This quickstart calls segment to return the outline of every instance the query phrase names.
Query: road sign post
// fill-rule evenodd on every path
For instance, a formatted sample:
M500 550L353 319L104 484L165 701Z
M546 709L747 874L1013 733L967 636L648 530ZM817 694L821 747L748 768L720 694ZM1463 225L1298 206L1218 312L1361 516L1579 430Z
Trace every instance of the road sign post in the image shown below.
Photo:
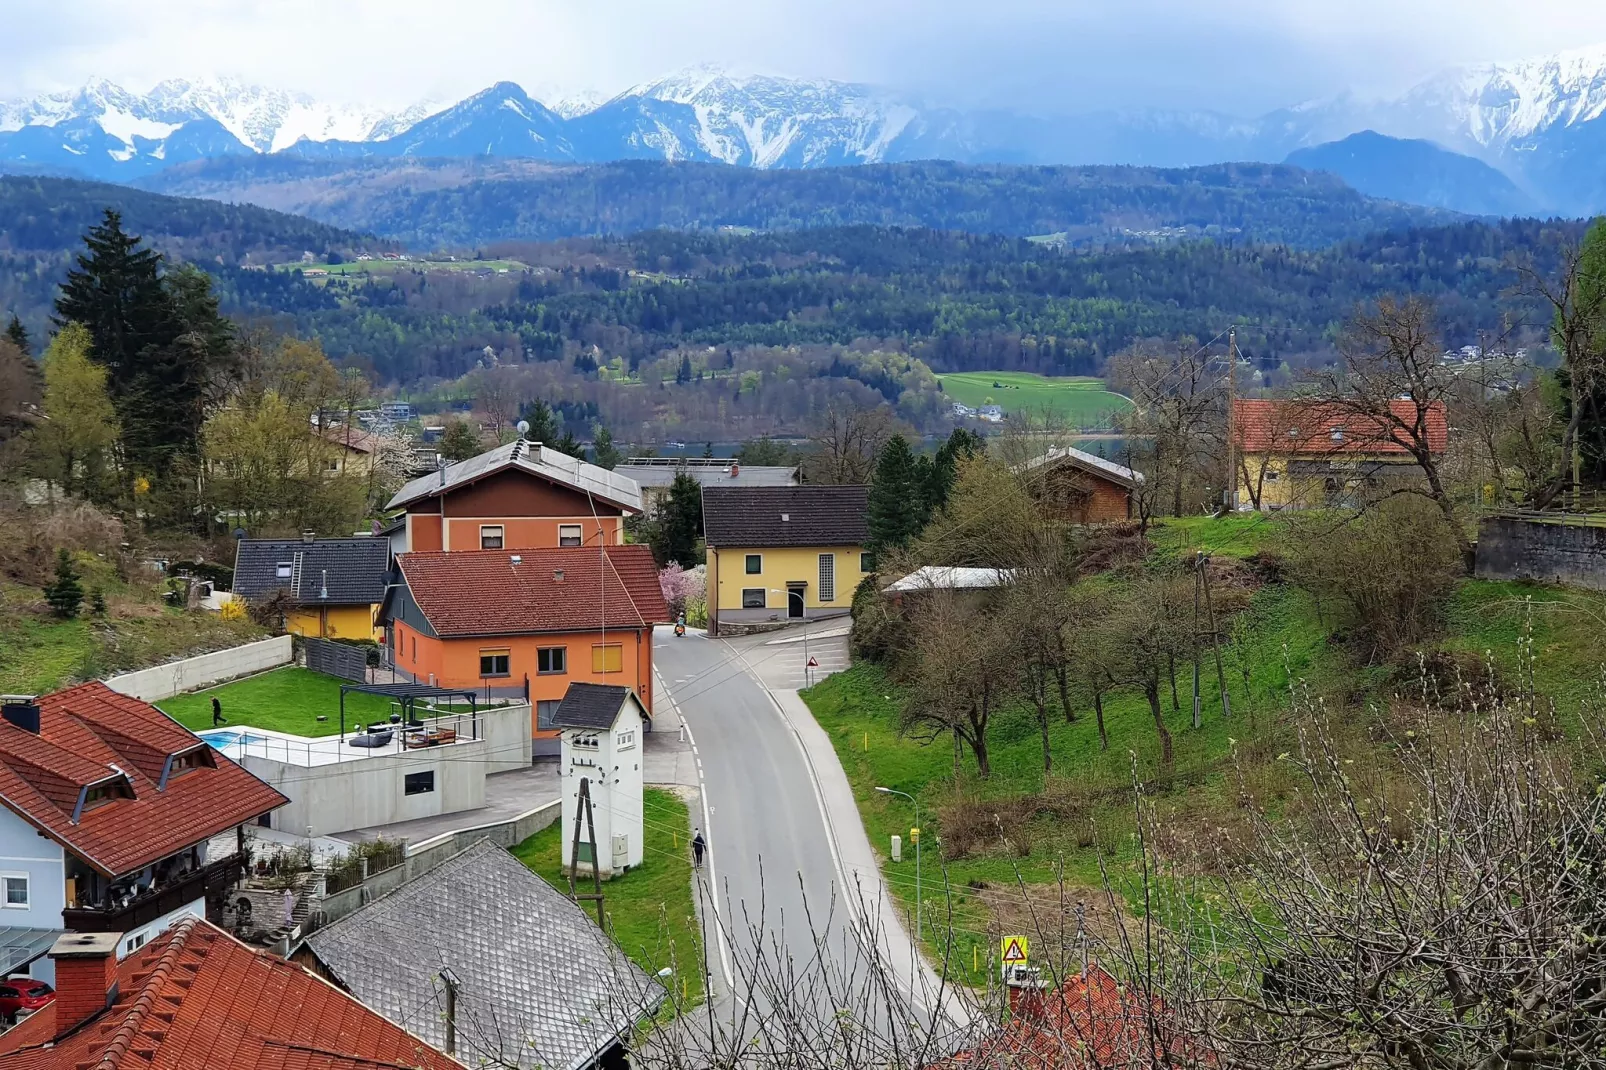
M1001 961L1003 978L1007 983L1012 969L1026 967L1029 960L1029 939L1022 935L1007 935L1001 939Z

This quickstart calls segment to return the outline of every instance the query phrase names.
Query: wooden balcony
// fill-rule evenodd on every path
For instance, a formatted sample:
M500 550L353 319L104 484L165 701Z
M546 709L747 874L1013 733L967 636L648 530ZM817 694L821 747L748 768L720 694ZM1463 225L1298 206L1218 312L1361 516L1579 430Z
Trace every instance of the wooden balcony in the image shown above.
M62 913L64 929L82 932L130 932L197 899L211 899L222 896L243 874L244 855L235 853L184 874L144 893L123 904L101 908L90 906L68 907Z

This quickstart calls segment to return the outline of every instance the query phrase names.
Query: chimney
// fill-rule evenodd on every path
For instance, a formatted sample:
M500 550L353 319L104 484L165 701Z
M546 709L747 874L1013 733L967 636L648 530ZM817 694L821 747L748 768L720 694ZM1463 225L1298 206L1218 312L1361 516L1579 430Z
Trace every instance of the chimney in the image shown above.
M313 543L316 539L316 531L309 529L304 529L301 533L301 538L304 543Z
M729 467L729 476L734 479L738 477L740 468L739 463L734 460Z
M117 998L117 952L122 933L80 933L70 932L58 937L49 954L56 969L55 1034L58 1039L105 1011Z
M0 719L34 735L40 734L41 718L41 708L31 696L5 696L3 705L0 705Z
M1006 976L1009 1010L1012 1017L1020 1018L1024 1017L1041 1018L1045 1011L1043 993L1047 986L1040 978L1040 968L1009 967Z

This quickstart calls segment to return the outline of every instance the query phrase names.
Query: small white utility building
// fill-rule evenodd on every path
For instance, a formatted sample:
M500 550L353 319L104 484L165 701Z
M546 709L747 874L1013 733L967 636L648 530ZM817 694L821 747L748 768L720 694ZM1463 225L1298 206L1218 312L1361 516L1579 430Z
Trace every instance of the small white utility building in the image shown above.
M643 797L643 736L650 721L638 697L630 687L573 682L550 722L561 731L562 809L561 860L565 870L575 866L575 828L579 818L578 872L590 874L594 860L590 849L594 825L598 874L605 879L639 865L644 856ZM582 784L590 801L590 824L586 819L582 807Z

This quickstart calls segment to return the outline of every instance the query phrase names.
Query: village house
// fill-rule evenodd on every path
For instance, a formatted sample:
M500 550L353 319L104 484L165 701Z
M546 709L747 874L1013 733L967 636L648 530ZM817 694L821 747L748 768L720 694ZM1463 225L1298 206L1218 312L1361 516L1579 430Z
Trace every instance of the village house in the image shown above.
M52 981L53 963L41 959L62 931L122 934L115 954L129 955L185 915L207 916L209 900L220 898L244 871L243 847L222 857L209 853L208 841L232 828L243 846L243 826L284 805L286 798L152 706L120 694L97 681L33 699L9 698L0 709L0 887L3 896L5 969Z
M536 754L557 754L558 740L552 717L570 684L576 680L622 685L638 693L650 717L653 699L652 626L671 621L650 549L641 544L593 546L411 552L397 558L400 583L392 588L382 614L389 663L412 681L478 690L489 698L527 698L532 704L532 732Z
M582 816L581 781L585 781L591 810L590 823L581 829L582 841L576 846L572 834L561 838L560 859L566 869L576 868L574 849L579 846L578 873L593 870L606 879L640 865L644 856L644 778L642 770L643 734L651 719L634 691L625 686L575 683L570 686L552 721L561 732L562 822L565 830L573 830ZM594 832L597 850L594 857L588 837Z
M1430 452L1441 456L1447 448L1449 431L1444 404L1436 401L1419 410L1416 402L1404 398L1391 403L1392 418L1385 420L1334 403L1302 399L1236 399L1232 408L1231 435L1238 458L1239 508L1262 511L1359 504L1370 501L1396 487L1421 481L1423 474L1395 421L1414 427L1419 419Z
M797 466L766 466L744 465L732 459L663 457L637 457L615 467L614 474L634 480L640 488L647 513L654 516L665 499L676 476L684 473L706 490L711 487L795 486L800 482Z
M333 985L294 964L250 948L201 918L186 918L118 961L127 939L121 932L70 933L58 937L49 951L57 997L0 1037L0 1070L148 1070L265 1070L404 1067L414 1070L461 1070L463 1064L371 1010Z
M868 486L807 485L792 487L708 487L703 493L710 634L741 626L846 615L850 611L854 592L865 575L873 572L873 562L863 547L868 538Z
M633 1031L665 1000L665 989L615 948L586 912L505 850L485 839L351 914L309 935L291 959L441 1048L451 1043L469 1065L577 1070L623 1066ZM447 983L455 985L455 996L448 999Z
M324 459L324 471L327 476L346 475L367 479L374 477L382 455L383 435L347 425L334 425L323 429L319 435L331 447Z
M391 540L381 537L314 539L309 533L299 540L242 539L237 547L232 593L258 606L278 599L282 612L284 629L291 634L321 638L378 641L384 637L377 615L385 594L391 558Z
M1132 494L1144 483L1144 476L1134 470L1103 458L1068 446L1059 446L1014 468L1024 479L1042 510L1058 519L1077 524L1102 523L1129 519L1133 514Z
M407 511L406 547L411 551L515 550L624 544L624 518L642 511L641 491L633 480L535 443L519 440L410 481L392 498L387 508Z

